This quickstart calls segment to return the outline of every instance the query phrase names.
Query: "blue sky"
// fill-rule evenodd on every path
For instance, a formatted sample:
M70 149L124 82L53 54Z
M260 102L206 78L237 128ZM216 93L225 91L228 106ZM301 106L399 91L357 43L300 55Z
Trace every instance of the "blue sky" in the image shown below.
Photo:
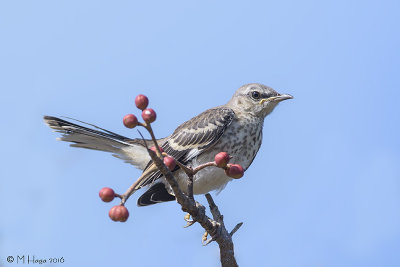
M63 257L66 263L51 266L218 266L217 244L201 247L202 229L197 225L184 230L183 212L174 202L145 208L136 207L134 197L127 205L132 215L126 224L110 222L107 213L112 205L101 202L97 194L102 187L109 186L122 193L141 172L105 153L72 148L54 139L58 136L42 123L42 115L68 116L92 123L127 136L138 137L137 132L124 128L121 122L126 113L136 112L133 101L138 93L146 94L158 115L154 128L158 137L166 136L181 123L206 109L227 102L235 90L245 83L258 82L273 86L278 92L292 94L295 99L281 103L265 122L263 145L253 164L242 179L232 182L215 199L224 215L227 227L231 228L241 221L245 223L234 237L237 258L240 266L314 266L318 267L349 266L400 266L400 146L399 99L400 39L397 1L128 1L1 1L0 6L0 100L2 140L0 194L0 266L13 266L5 261L8 255L34 255L38 258ZM205 204L205 198L199 195L198 200Z

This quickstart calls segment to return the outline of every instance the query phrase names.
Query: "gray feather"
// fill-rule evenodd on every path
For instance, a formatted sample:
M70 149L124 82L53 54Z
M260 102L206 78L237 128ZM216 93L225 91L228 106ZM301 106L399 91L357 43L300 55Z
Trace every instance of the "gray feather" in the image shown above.
M61 133L63 135L57 139L62 141L71 142L70 146L108 152L113 153L114 156L123 160L126 162L131 164L138 168L143 170L147 165L150 160L148 153L143 141L140 139L131 139L99 127L95 125L76 120L77 121L88 126L93 127L91 128L87 127L64 120L56 117L48 116L44 116L44 120L46 124L57 132ZM152 145L151 140L146 140L148 145ZM160 142L164 142L165 138L157 140Z

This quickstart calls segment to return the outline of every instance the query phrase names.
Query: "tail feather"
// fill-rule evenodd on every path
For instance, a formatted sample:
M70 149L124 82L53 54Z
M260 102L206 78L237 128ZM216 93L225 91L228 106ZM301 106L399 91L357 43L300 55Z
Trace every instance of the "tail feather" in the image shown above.
M69 142L71 142L70 146L96 150L110 152L116 157L122 159L140 169L144 169L150 160L146 147L141 139L130 139L92 124L87 123L77 120L76 121L94 128L90 128L67 121L56 117L48 116L44 116L44 121L49 127L62 134L62 135L58 140ZM67 118L73 120L75 119Z
M62 133L62 137L58 138L58 140L72 142L71 146L80 147L97 150L116 153L123 147L129 145L126 141L130 140L125 137L109 131L103 129L94 125L86 123L79 121L80 122L94 127L100 130L92 129L76 124L70 122L59 118L49 116L45 116L44 119L46 124L57 132Z
M147 206L159 203L175 200L175 196L169 194L163 183L157 183L152 186L143 194L138 198L137 203L138 206Z

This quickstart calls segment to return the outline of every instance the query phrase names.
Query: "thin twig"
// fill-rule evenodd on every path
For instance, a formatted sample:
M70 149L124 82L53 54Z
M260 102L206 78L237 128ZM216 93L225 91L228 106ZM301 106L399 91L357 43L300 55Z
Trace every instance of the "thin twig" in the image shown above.
M188 176L187 188L188 192L188 196L192 199L194 199L193 191L194 189L193 190L194 183L193 178L194 180L194 176L195 175L191 174L186 176Z
M157 152L156 153L158 157L162 158L162 154L159 146L155 137L154 133L152 129L151 124L147 124L147 122L145 128L147 129L151 136L155 147Z
M215 166L215 167L217 166L215 162L209 162L202 164L193 169L193 173L195 174L202 169L206 168L207 167Z
M190 175L194 174L193 171L193 169L189 166L187 166L176 160L176 164L188 175ZM164 156L168 156L172 157L169 155L165 152L163 152L162 155Z
M210 210L213 216L214 220L215 220L221 223L222 221L223 223L223 216L220 212L214 201L212 197L208 192L205 196L209 204Z
M241 223L238 223L230 233L230 236L234 236L232 235L235 234L238 229L239 231L239 229L243 224L243 222L239 222Z
M137 189L138 185L141 183L143 178L150 172L154 171L155 169L155 167L153 166L151 167L150 167L142 173L142 174L127 190L123 195L115 195L120 198L121 198L121 205L124 205L125 203L129 198ZM138 129L139 134L140 134L145 145L147 148L147 143L142 134ZM149 154L153 153L155 156L156 152L155 154L152 150L148 149Z

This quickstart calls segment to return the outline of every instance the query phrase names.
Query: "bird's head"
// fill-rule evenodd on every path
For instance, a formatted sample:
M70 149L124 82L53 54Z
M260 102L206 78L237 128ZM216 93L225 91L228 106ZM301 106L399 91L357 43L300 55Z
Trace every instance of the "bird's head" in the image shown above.
M284 94L280 94L271 88L267 86L261 84L255 83L250 83L252 84L247 84L239 88L235 93L232 98L227 105L235 111L242 112L253 115L254 116L263 118L272 112L279 102L289 99L294 98L290 95Z

